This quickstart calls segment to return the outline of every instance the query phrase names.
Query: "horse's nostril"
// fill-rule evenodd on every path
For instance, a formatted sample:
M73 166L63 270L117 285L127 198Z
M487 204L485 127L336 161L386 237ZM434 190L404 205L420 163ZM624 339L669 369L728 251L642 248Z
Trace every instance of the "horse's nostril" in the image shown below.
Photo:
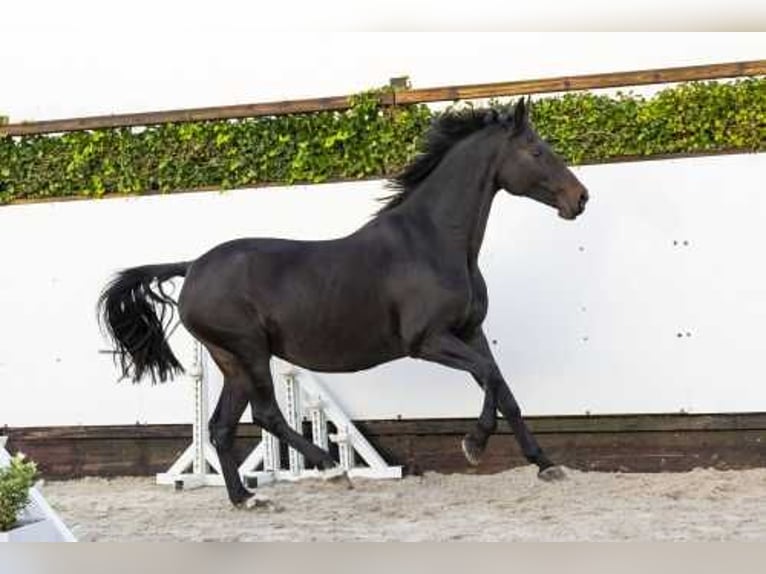
M580 209L584 209L585 206L588 200L588 196L585 194L580 195L579 204Z

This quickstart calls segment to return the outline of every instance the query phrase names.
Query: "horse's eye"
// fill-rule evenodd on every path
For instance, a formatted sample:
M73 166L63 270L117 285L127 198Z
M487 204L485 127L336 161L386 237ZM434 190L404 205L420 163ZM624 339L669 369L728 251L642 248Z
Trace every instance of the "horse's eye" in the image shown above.
M540 157L542 154L542 149L538 147L536 147L532 149L532 152L531 152L534 157Z

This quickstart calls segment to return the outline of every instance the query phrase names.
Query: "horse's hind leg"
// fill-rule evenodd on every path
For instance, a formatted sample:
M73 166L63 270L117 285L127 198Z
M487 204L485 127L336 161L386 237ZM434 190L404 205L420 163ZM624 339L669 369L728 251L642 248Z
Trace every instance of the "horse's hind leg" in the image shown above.
M300 452L310 464L322 470L334 468L338 465L328 452L314 444L290 427L283 415L276 400L268 356L256 355L251 355L243 360L250 378L251 388L251 402L253 413L253 419L265 429Z
M253 495L242 483L238 470L238 465L233 453L233 447L237 425L250 400L250 390L249 381L245 372L238 367L235 357L222 349L210 345L206 345L215 361L224 375L224 385L216 407L209 422L210 439L215 448L218 455L228 495L233 505L239 505L243 503Z
M234 505L240 505L253 495L246 489L242 483L238 469L238 465L233 452L233 447L237 425L249 401L249 397L235 379L225 378L223 387L218 403L209 423L210 439L217 452L229 498Z
M224 388L210 423L210 436L219 456L229 497L233 504L240 505L253 495L242 484L232 450L237 424L249 402L252 407L253 421L300 452L309 463L321 469L328 469L338 466L330 454L309 441L290 427L286 421L277 403L270 368L270 354L264 338L255 336L225 342L227 349L205 342L207 348L224 375Z

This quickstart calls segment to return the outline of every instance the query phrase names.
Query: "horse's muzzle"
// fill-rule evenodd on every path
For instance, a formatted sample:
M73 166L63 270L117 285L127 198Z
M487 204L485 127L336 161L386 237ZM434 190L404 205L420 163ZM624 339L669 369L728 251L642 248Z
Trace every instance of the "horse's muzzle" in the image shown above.
M560 217L566 220L573 220L583 213L589 198L588 192L583 188L577 196L576 201L571 202L566 199L560 201L558 211Z

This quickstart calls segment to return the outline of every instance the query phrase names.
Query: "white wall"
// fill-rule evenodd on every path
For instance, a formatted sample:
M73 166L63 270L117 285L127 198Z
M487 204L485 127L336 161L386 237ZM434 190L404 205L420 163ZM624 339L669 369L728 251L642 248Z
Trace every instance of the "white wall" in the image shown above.
M499 195L490 218L482 260L490 292L490 309L486 327L499 363L527 414L766 411L766 336L766 274L761 263L766 236L766 197L759 183L766 168L766 154L581 167L575 170L593 194L586 215L575 222L560 221L550 209L528 200ZM191 259L218 243L239 236L279 236L297 238L326 238L344 235L362 224L376 208L375 198L384 194L380 181L315 186L7 206L0 209L0 426L190 422L189 382L182 379L165 385L119 383L110 357L97 352L107 347L97 328L94 306L101 287L113 272L126 266ZM475 416L482 399L467 375L406 359L361 374L322 376L354 417L367 418ZM192 341L179 331L171 343L188 366Z

